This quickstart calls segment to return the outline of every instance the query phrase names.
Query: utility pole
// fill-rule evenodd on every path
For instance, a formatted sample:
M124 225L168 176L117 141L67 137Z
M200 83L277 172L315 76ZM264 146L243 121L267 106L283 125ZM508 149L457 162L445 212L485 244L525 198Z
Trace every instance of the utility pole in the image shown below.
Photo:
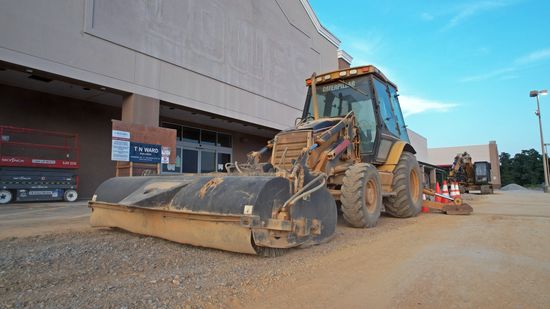
M545 147L543 135L542 125L539 100L539 95L545 95L547 94L547 90L532 90L534 91L530 91L530 97L536 97L537 105L537 109L536 114L538 117L539 126L540 134L541 148L543 159L544 177L545 181L544 188L543 188L545 193L548 193L549 187L549 180L547 163L547 154L545 150Z

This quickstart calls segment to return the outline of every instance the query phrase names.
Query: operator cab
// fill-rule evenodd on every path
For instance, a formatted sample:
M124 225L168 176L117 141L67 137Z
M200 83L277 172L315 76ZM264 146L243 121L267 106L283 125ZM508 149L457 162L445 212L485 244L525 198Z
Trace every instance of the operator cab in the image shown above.
M318 108L318 119L314 119L314 111L312 95L312 79L307 79L306 83L309 87L302 119L303 126L309 123L332 122L337 122L340 118L353 111L355 115L360 134L360 149L361 155L370 161L376 161L385 162L386 158L393 143L398 140L410 142L398 99L397 87L392 83L375 67L370 66L357 67L333 72L315 77L315 84Z
M474 180L475 184L482 185L489 184L491 180L491 166L489 162L485 161L479 161L474 163L474 175L475 179Z

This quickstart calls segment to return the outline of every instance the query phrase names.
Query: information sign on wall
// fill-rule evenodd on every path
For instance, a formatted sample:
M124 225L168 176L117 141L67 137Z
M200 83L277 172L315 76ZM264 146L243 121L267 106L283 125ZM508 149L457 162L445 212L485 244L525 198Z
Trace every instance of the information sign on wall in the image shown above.
M130 142L130 162L143 163L161 163L162 147L163 146L159 145L140 143Z
M112 145L111 160L116 161L125 161L125 162L129 161L130 147L130 132L118 130L112 130Z

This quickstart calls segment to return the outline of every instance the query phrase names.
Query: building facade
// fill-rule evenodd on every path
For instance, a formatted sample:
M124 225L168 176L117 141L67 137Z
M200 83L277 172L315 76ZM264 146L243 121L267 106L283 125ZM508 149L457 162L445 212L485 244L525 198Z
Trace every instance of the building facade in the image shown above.
M500 165L499 154L496 141L491 141L487 144L481 145L470 145L449 147L433 148L428 148L428 152L429 162L437 166L450 167L453 163L455 156L462 153L467 152L472 158L473 162L486 161L490 163L491 167L491 182L496 189L500 188L501 186Z
M301 114L306 90L304 80L313 72L331 71L352 60L346 53L338 53L339 40L321 25L306 0L279 0L257 1L250 0L216 1L183 0L179 1L156 0L146 1L120 0L62 0L42 1L23 0L0 2L0 106L0 124L20 127L76 133L80 136L81 154L79 171L81 197L90 197L99 183L114 175L115 169L110 157L112 118L132 123L172 128L177 131L177 164L162 167L164 173L216 171L224 162L245 160L245 153L259 148L278 131L292 125Z

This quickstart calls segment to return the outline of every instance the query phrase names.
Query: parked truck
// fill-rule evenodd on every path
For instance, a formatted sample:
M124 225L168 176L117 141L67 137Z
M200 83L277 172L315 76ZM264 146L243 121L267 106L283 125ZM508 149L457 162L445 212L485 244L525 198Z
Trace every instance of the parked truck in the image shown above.
M78 198L78 177L75 171L79 166L79 152L78 135L67 133L8 126L0 126L0 204L6 204L14 201L18 202L31 201L49 201L62 200L73 202Z

